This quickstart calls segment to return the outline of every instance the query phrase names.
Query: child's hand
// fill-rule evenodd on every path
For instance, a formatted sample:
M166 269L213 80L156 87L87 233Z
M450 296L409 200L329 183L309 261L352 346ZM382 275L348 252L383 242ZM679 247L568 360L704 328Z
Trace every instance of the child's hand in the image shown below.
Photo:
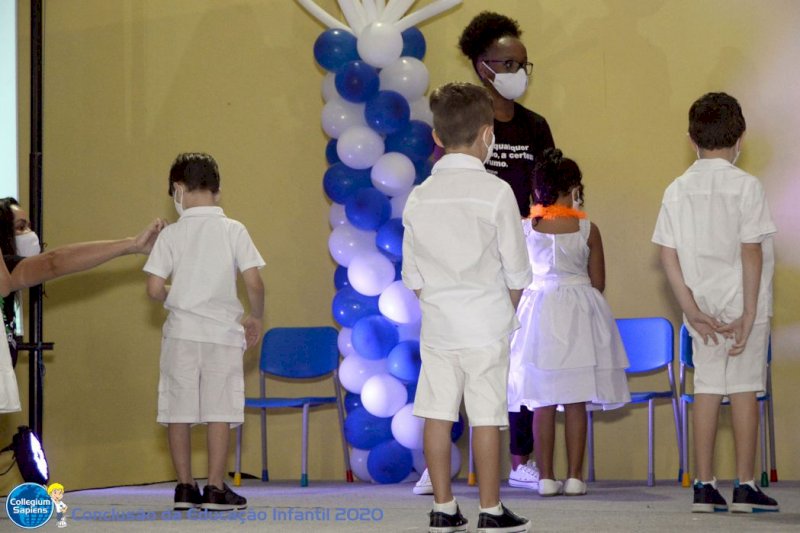
M697 312L691 315L687 315L687 320L692 327L700 336L704 344L707 345L709 340L718 345L717 333L724 334L723 329L726 325L712 317L698 310Z
M134 242L134 249L135 253L149 254L153 246L158 235L163 228L167 226L167 222L163 219L157 218L135 237Z
M245 332L246 347L248 349L256 345L259 341L261 337L263 329L262 321L249 315L242 321Z
M730 356L737 356L743 352L752 329L754 317L744 314L730 323L718 329L718 332L726 336L734 338L734 343L727 354Z

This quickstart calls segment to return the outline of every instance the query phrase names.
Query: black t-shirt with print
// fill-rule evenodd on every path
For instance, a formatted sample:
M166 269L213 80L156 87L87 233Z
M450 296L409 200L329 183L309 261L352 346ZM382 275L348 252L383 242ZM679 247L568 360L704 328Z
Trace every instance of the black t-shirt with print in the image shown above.
M529 216L530 206L532 173L536 160L545 149L555 146L550 128L545 118L515 102L513 118L509 122L494 121L495 143L492 159L485 164L486 170L497 175L511 186L518 203L521 216L525 217Z

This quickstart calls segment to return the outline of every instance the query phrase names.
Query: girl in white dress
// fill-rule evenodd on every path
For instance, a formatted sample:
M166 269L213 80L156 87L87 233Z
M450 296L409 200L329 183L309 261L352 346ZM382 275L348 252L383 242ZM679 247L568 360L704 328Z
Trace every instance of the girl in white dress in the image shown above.
M547 149L535 167L533 179L534 203L530 219L522 221L533 272L533 282L524 292L517 312L521 327L513 336L511 346L511 364L521 369L522 379L509 387L509 405L524 405L534 410L535 455L540 471L539 494L545 496L586 494L582 473L587 424L586 409L619 407L630 400L625 371L629 363L613 317L604 296L605 272L602 242L598 228L579 210L583 197L580 169L574 161L563 157L559 149ZM566 416L565 433L567 449L568 477L565 483L556 480L553 468L556 407L563 405Z

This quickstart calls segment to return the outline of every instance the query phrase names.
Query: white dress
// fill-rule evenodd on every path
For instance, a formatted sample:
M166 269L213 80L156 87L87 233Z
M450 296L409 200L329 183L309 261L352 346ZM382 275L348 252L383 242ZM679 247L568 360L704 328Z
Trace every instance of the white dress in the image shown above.
M587 271L589 250L587 242L591 223L586 219L579 220L579 231L565 234L548 234L535 231L527 219L522 221L533 272L533 283L524 291L517 313L521 326L512 337L510 357L511 364L508 391L509 411L518 411L522 404L531 409L545 406L587 402L587 409L613 409L631 401L625 371L629 363L611 310L601 293L591 286Z

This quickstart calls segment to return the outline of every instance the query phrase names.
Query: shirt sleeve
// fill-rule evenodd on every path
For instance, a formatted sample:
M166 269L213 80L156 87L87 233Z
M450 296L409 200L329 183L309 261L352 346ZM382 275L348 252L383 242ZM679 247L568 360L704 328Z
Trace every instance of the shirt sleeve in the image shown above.
M402 267L401 274L404 285L411 290L418 290L422 289L424 284L423 279L417 265L414 250L414 237L413 230L406 214L406 210L404 210L402 221L403 221L404 230L402 248ZM407 203L406 209L409 207Z
M265 266L265 262L255 246L246 228L241 224L236 224L237 230L235 241L235 254L237 269L241 272L245 271L251 268L257 268L261 269Z
M766 199L765 192L761 184L757 179L753 179L753 181L742 196L742 223L740 229L739 235L741 243L760 243L767 237L775 233L777 229L772 220Z
M168 235L165 228L159 235L149 255L148 259L143 268L144 272L166 279L171 275L174 266L171 252L168 241Z
M653 235L651 239L653 243L672 248L676 248L675 237L670 216L670 212L667 203L663 202L660 209Z
M532 278L532 272L522 229L520 224L516 200L509 186L503 186L498 198L499 202L495 205L498 236L498 247L506 286L510 289L522 289L530 285Z

